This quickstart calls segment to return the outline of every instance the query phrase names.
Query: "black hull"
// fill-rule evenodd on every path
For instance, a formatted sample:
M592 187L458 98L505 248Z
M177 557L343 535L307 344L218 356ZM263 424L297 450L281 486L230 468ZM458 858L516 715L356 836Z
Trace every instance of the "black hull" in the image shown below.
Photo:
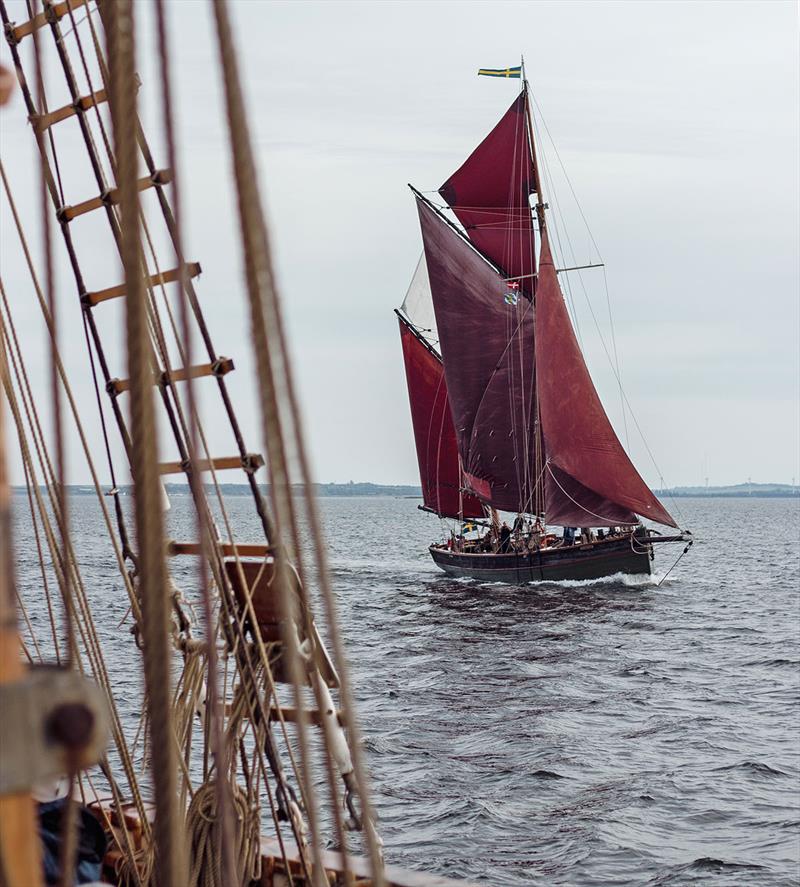
M554 548L526 554L513 553L505 554L488 552L476 553L455 552L439 546L430 546L430 553L435 563L449 575L513 584L523 584L534 581L551 581L597 579L619 573L639 575L651 574L651 546L644 547L638 538L634 543L639 551L634 551L630 539L626 538L617 540L608 540L589 545Z

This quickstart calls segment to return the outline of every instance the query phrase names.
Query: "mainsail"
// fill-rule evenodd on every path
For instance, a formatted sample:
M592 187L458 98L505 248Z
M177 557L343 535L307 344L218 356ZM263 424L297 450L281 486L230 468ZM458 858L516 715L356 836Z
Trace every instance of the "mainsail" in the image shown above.
M530 510L530 497L535 484L535 443L533 324L532 302L521 298L512 306L503 297L508 292L503 279L427 202L418 197L417 201L446 381L461 461L469 485L487 505L507 511Z
M535 179L533 159L527 131L525 92L521 92L494 128L464 163L439 189L439 193L452 209L474 245L509 277L518 278L525 293L532 294L535 268L535 252L532 220L528 197L534 189Z

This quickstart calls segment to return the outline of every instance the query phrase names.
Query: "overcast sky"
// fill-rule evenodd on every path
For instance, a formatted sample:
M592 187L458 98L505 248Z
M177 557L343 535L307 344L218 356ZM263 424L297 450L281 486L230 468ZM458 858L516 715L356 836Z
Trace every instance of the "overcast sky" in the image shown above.
M416 462L394 308L401 303L422 247L408 181L422 190L435 189L453 172L509 105L520 83L476 77L477 67L514 65L524 53L531 86L606 265L624 388L661 472L655 469L629 417L631 455L649 483L686 484L713 484L800 479L798 432L798 108L797 5L793 2L274 3L245 0L232 4L254 135L316 478L321 481L417 482ZM178 88L189 255L204 266L198 288L219 352L237 360L231 383L251 449L259 449L237 232L217 62L207 4L192 0L172 0L170 8ZM620 437L625 438L616 385L592 320L590 305L610 343L602 270L569 276L588 364ZM2 157L29 226L36 228L34 146L19 95L0 117ZM43 340L4 197L1 206L3 278L26 339L36 381L44 382ZM59 278L68 366L91 428L96 421L72 280L63 272ZM547 136L540 145L554 174L555 193L547 196L571 236L570 264L598 260ZM158 96L149 7L142 2L140 69L145 123L164 167L154 96ZM94 289L120 282L117 260L85 227L82 256ZM216 453L233 453L212 397L204 402ZM117 375L126 376L117 320L111 310L104 316ZM77 142L64 134L61 164L67 170L85 163ZM91 197L90 180L75 175L67 203ZM88 474L75 455L70 480L85 483Z

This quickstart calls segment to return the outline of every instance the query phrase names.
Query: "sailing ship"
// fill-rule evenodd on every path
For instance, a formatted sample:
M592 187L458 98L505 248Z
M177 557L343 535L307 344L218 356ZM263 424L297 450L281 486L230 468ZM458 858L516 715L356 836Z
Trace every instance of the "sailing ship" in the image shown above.
M521 90L494 128L438 190L439 205L410 185L416 202L424 250L403 305L397 311L422 489L423 509L453 523L446 539L428 549L436 565L451 575L513 583L547 580L592 579L617 574L650 574L655 542L692 542L688 531L663 535L649 524L677 529L676 521L642 479L617 437L590 376L561 292L559 273L554 260L527 83L522 66L499 73L521 79ZM500 521L500 512L510 513L512 526Z

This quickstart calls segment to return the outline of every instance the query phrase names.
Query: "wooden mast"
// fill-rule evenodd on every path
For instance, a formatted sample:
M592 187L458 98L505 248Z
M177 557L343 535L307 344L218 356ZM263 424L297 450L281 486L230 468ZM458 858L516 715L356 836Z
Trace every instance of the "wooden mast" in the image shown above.
M537 198L535 208L540 234L540 244L546 230L545 204L534 136L529 98L529 86L525 73L524 56L521 60L525 114L526 123L534 175L534 181ZM534 452L534 466L535 474L533 494L533 508L537 522L542 515L542 522L546 527L546 517L544 513L543 474L544 454L542 446L538 393L538 382L534 369L534 407L536 414ZM533 310L536 311L536 293L538 286L538 264L536 274L532 282L533 296Z

